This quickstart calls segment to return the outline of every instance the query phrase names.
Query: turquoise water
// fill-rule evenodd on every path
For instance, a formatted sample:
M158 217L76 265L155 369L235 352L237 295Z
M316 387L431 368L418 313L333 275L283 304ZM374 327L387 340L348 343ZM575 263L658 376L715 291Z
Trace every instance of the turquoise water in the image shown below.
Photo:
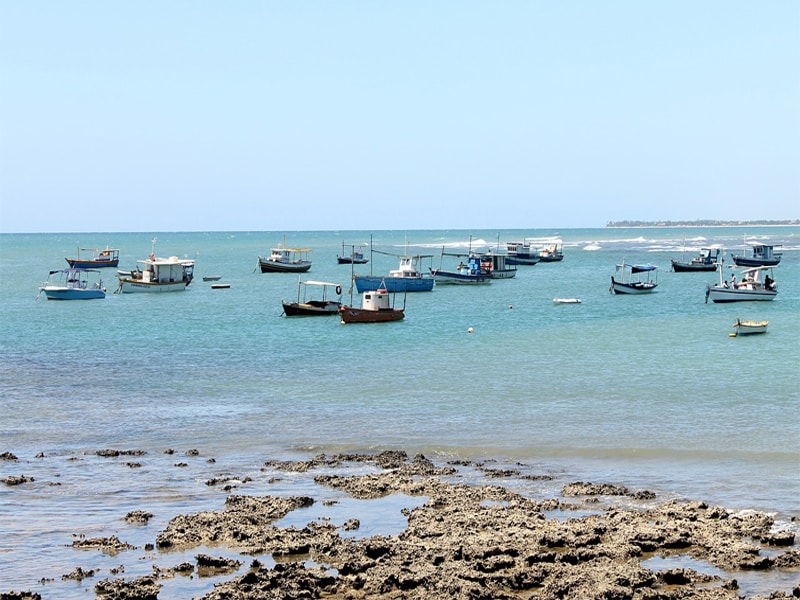
M196 448L231 470L246 464L254 471L267 458L305 458L313 454L396 448L442 461L454 458L518 463L556 478L529 493L553 495L565 481L593 480L655 490L660 498L695 498L735 508L774 511L784 520L800 514L800 228L622 229L471 231L286 232L286 244L313 248L313 266L307 278L349 284L350 266L335 264L343 243L369 244L383 251L431 253L438 268L441 250L522 238L557 234L564 240L564 262L520 267L516 278L476 287L446 286L407 296L404 322L342 326L336 318L286 319L279 301L296 297L297 275L257 273L255 260L283 239L284 232L35 234L0 235L0 452L14 452L19 462L0 462L0 473L33 475L37 482L0 490L0 529L10 532L0 545L0 591L30 587L30 582L72 571L76 562L42 550L67 544L76 530L94 535L110 521L144 504L156 508L155 528L176 513L209 508L209 490L184 483L162 451ZM50 269L63 268L77 247L121 247L120 267L130 268L149 253L152 235L158 236L157 254L196 258L195 281L182 294L110 294L103 300L58 303L37 298L38 287ZM705 304L705 289L716 273L670 273L670 258L681 258L686 238L687 257L704 245L723 243L727 254L741 251L743 236L783 245L784 257L775 274L780 292L775 302ZM645 297L610 295L610 275L622 260L660 266L658 291ZM147 478L128 468L117 469L90 455L102 448L145 450ZM729 338L736 317L770 320L767 335ZM397 259L379 254L356 272L389 273ZM33 572L11 568L11 558L43 555ZM213 291L202 275L220 275L232 288ZM553 305L554 297L581 297L580 305ZM103 273L110 293L117 285L111 268ZM199 483L213 467L197 465ZM72 590L78 598L89 583Z

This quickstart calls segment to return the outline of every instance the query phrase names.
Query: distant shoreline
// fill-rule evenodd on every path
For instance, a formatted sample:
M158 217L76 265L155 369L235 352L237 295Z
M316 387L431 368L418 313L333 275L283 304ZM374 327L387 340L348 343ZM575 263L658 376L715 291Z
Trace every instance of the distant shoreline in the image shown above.
M795 226L800 225L800 220L795 219L791 220L775 220L753 221L725 221L707 220L685 221L640 221L636 220L610 221L606 223L605 228L651 228L655 227L664 228L691 227L754 227L777 226Z

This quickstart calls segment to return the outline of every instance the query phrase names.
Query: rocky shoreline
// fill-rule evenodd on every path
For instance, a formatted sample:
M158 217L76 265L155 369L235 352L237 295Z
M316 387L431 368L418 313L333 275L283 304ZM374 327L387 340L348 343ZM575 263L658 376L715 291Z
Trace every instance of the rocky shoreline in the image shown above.
M229 576L202 598L209 600L293 598L374 598L611 599L667 600L688 598L715 599L744 598L736 579L684 567L651 570L648 559L682 556L726 572L755 571L796 574L794 585L751 598L800 598L800 551L793 532L776 530L772 516L748 511L737 513L699 501L659 503L653 492L603 483L573 482L563 486L560 496L536 502L500 485L467 485L449 480L462 463L438 465L421 455L411 458L399 450L380 453L319 456L300 462L268 461L266 467L287 473L325 471L314 477L315 484L342 491L356 499L374 499L396 494L425 498L424 505L402 511L408 524L399 535L342 536L361 527L357 518L338 525L322 518L301 527L278 527L274 523L295 510L318 502L310 496L246 496L224 481L210 482L229 492L223 510L176 515L154 539L151 550L189 549L201 546L229 548L252 560L241 575L242 561L197 553L195 560L169 568L155 568L151 575L129 578L113 576L94 583L95 597L119 600L158 598L163 579L193 572ZM75 548L96 547L110 553L128 549L126 541L113 537L75 539ZM355 461L373 467L368 474L335 475L336 466ZM40 598L37 592L0 591L0 600ZM499 482L515 473L478 466ZM151 515L145 511L133 511L125 519L145 524ZM93 576L79 568L67 576L79 579ZM613 500L640 501L641 507L622 506ZM276 563L270 567L261 563L267 555ZM550 516L555 510L566 515L561 519Z

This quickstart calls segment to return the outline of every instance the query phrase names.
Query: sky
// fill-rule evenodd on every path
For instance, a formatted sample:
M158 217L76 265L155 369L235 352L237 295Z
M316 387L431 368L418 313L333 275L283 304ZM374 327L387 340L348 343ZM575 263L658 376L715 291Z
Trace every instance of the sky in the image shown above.
M0 232L458 229L602 227L614 220L793 219L800 217L800 3L796 0L568 0L437 1L163 0L0 0Z

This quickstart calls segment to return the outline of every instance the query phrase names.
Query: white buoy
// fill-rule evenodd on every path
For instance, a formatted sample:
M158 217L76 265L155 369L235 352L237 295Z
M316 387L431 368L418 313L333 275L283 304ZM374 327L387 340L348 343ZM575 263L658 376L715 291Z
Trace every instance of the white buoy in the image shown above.
M474 332L473 327L469 327L467 331L470 334Z

